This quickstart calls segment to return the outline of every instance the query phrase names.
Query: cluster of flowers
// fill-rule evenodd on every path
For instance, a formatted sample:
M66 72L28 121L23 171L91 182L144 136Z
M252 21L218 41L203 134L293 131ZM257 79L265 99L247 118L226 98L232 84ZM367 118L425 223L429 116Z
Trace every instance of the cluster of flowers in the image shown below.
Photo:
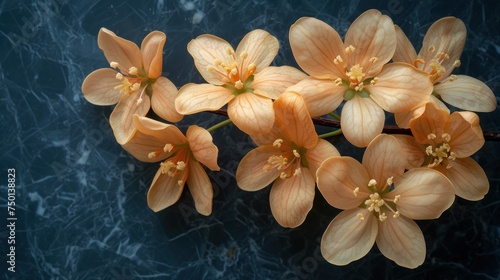
M460 63L459 59L465 43L466 29L462 21L453 17L441 18L429 28L418 54L401 29L387 16L376 10L368 10L352 23L343 40L331 26L315 18L300 18L289 30L290 45L295 59L304 72L289 66L269 66L279 51L278 40L265 30L253 30L244 37L235 50L227 41L212 35L200 35L186 46L206 84L187 83L178 90L162 73L162 51L167 37L162 32L154 31L143 40L141 47L103 28L99 31L98 42L112 68L95 70L83 81L82 90L87 101L97 105L116 105L110 117L110 123L118 143L137 159L146 162L161 162L148 193L148 206L156 212L175 204L187 183L198 212L206 216L212 213L213 188L203 165L213 171L218 171L218 149L212 142L211 131L192 124L184 135L175 125L145 117L151 108L159 117L173 123L180 121L184 115L217 110L227 105L229 120L251 137L257 146L242 158L236 171L237 185L245 191L257 191L271 184L270 209L277 222L284 227L296 227L302 224L312 207L316 186L329 204L343 211L330 223L321 241L321 253L332 264L345 265L366 255L375 242L383 255L404 267L415 268L423 263L425 256L425 242L422 232L413 220L437 218L453 204L456 195L468 200L481 200L489 190L489 182L482 168L470 157L482 147L484 139L477 114L469 111L489 112L496 108L496 97L484 83L470 76L450 74ZM353 158L341 155L332 144L317 135L312 119L341 109L340 122L343 135L353 146L366 147L361 163ZM385 122L385 111L394 113L398 126L411 129L412 135L381 135ZM452 113L442 101L466 111Z

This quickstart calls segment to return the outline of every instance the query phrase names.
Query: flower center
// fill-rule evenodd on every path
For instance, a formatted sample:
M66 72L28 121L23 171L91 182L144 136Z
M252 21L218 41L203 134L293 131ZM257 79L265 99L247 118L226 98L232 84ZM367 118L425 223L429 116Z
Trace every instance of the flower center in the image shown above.
M391 190L391 186L393 183L393 177L390 177L382 188L378 189L376 180L371 179L368 184L368 188L374 192L359 206L366 210L361 213L356 214L359 220L364 220L366 215L368 215L371 213L376 216L379 221L384 222L387 218L387 213L391 213L393 218L397 218L400 214L397 210L396 204L401 197L400 195L397 195L392 199L384 196ZM353 191L354 197L358 196L359 190L359 186Z
M189 147L188 143L178 145L166 144L163 149L151 152L148 155L149 158L156 158L162 154L167 153L167 158L164 162L160 163L160 169L162 174L166 174L171 177L177 177L177 182L181 187L187 179L188 174L187 169L187 165L190 159Z
M280 176L281 179L289 178L293 176L301 175L301 166L308 167L307 161L304 155L305 155L306 149L304 148L297 148L292 142L292 145L282 145L283 141L282 139L276 139L273 144L273 146L280 150L279 154L273 155L268 158L267 164L263 167L263 171L266 172L270 171L271 169L275 169L281 171Z
M216 78L224 83L223 87L233 90L234 95L246 92L253 92L253 89L249 87L253 81L253 75L256 69L256 65L253 63L248 64L246 71L242 70L239 65L243 65L245 60L249 57L246 51L241 52L238 59L232 49L228 47L225 51L227 56L226 61L214 60L213 64L207 66L207 70L212 73Z
M356 49L351 45L345 49L345 60L339 55L333 60L334 64L340 72L345 74L344 78L337 78L335 82L337 86L343 86L349 88L344 93L344 99L349 100L353 98L355 94L365 98L370 96L369 90L363 88L367 85L374 85L378 82L378 77L369 78L369 73L373 70L373 66L379 58L373 57L367 61L362 62L362 64L353 62L352 54Z
M131 95L137 91L142 88L141 93L138 98L136 102L138 106L143 100L144 92L149 91L146 93L150 94L151 88L149 85L155 83L156 79L149 79L143 69L139 74L137 67L130 67L127 73L118 72L114 77L122 83L114 87L114 88L124 95ZM115 69L118 69L119 65L117 62L111 62L110 66Z
M349 78L351 82L351 83L355 83L358 84L362 81L363 81L366 74L363 72L363 68L358 64L352 66L349 71L346 72L346 74Z
M426 156L424 162L422 166L426 166L430 168L436 167L440 165L444 166L449 170L452 166L451 161L454 161L456 158L456 154L451 150L451 146L449 144L451 137L448 133L444 133L440 136L442 141L435 145L428 145L426 148ZM433 132L426 137L430 140L436 141L437 137Z
M429 77L431 81L434 85L440 82L445 78L448 77L455 68L460 66L460 60L455 60L451 68L447 69L441 64L450 59L449 54L442 52L436 52L435 46L431 45L428 50L427 56L425 59L419 58L415 59L414 66L420 69L429 73ZM453 75L449 81L453 81L457 79ZM421 65L421 67L418 66Z

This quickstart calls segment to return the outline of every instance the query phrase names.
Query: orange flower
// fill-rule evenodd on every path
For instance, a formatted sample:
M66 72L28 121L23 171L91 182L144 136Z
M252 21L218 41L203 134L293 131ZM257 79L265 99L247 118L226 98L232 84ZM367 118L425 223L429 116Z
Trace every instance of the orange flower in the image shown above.
M481 112L492 112L496 107L496 99L490 88L485 84L479 80L466 75L451 75L452 71L460 65L460 57L462 53L466 39L466 28L464 24L461 20L454 17L445 17L435 22L428 30L424 38L422 46L418 55L411 43L402 30L396 25L396 32L398 44L393 59L395 61L404 62L415 66L415 67L428 73L430 81L434 84L433 92L429 100L434 103L438 108L443 109L449 112L447 107L440 99L458 108L466 110ZM418 116L422 113L424 105L416 109L396 114L396 121L400 127L408 128L411 118Z
M154 31L147 35L142 42L141 49L134 43L119 37L108 29L101 28L98 37L98 44L113 69L108 68L98 69L87 76L82 85L82 91L86 99L93 104L103 106L117 104L110 117L110 123L116 139L119 144L125 144L132 136L135 130L132 124L133 114L143 116L152 108L157 115L169 121L174 122L180 121L184 117L175 111L174 102L177 90L174 84L165 77L161 77L162 69L162 52L166 39L165 33Z
M404 173L402 151L396 139L392 136L382 134L376 137L367 147L361 163L350 157L332 157L324 161L316 172L318 188L329 204L344 211L334 218L326 230L321 241L321 251L324 258L329 262L336 265L345 265L366 255L375 243L383 255L404 267L414 268L422 264L425 258L426 249L424 237L419 227L413 220L437 218L452 205L455 197L451 183L444 175L434 170L426 168L417 168Z
M407 169L421 166L433 168L446 175L453 184L455 188L456 195L468 200L481 200L489 189L489 183L486 175L481 166L470 157L480 149L485 142L477 114L470 112L455 112L450 114L444 110L436 108L433 102L428 102L425 107L424 113L410 121L410 127L414 137L400 135L396 136L405 150L408 160Z
M358 17L352 24L346 34L344 43L333 28L318 19L312 18L301 18L290 28L290 43L295 59L302 69L311 76L288 89L302 94L306 101L309 111L312 116L324 115L336 109L342 101L347 100L341 112L341 124L343 133L349 142L358 147L365 147L376 136L382 132L385 119L384 110L390 112L401 112L410 110L423 104L433 89L426 73L403 63L396 63L386 64L393 56L396 46L396 36L393 23L389 17L381 14L378 10L369 10Z
M134 115L133 121L137 130L131 139L123 145L124 149L140 160L146 162L152 162L163 161L153 180L147 196L149 207L156 212L174 204L179 198L186 182L195 203L196 210L203 215L211 215L212 207L213 189L209 178L201 164L206 166L213 171L221 170L217 164L218 149L212 142L212 138L209 132L202 128L195 125L189 127L185 137L176 126L159 122L145 117Z
M296 227L302 224L312 207L315 191L315 172L323 160L331 156L339 155L337 149L327 141L319 139L302 97L298 94L293 92L285 92L274 101L274 109L276 113L276 125L268 134L252 138L259 146L248 153L240 162L236 172L236 178L239 188L248 191L256 191L265 187L274 181L270 194L270 205L272 213L279 224L284 227Z
M256 29L250 32L243 38L235 51L227 41L212 35L202 35L191 41L188 45L188 50L194 60L197 69L208 84L187 84L181 88L175 102L176 109L183 114L193 114L198 112L216 110L228 103L228 116L238 128L250 135L256 135L266 133L272 128L274 121L274 114L272 100L276 98L288 87L307 76L295 68L287 66L273 67L269 65L277 54L279 47L277 39L265 31Z

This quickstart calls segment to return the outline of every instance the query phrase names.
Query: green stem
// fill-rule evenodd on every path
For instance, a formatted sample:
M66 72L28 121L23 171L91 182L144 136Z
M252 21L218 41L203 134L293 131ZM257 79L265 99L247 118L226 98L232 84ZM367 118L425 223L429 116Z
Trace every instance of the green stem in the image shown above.
M323 139L335 136L342 134L342 130L341 129L337 129L337 130L327 133L319 135L318 137Z
M333 117L335 119L340 120L340 116L338 114L331 112L328 114Z
M207 129L207 131L211 133L216 130L223 126L233 122L230 120L232 119L228 119L226 120L225 120Z

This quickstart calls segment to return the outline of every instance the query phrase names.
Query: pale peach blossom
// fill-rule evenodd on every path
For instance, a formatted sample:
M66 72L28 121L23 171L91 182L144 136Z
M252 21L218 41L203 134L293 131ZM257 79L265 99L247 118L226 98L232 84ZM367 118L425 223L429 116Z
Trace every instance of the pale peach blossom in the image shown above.
M89 74L83 82L82 89L85 98L93 104L102 106L117 104L110 117L110 123L116 139L119 144L127 142L135 131L132 121L134 113L142 116L146 115L150 108L159 116L169 121L174 122L180 121L183 116L176 111L174 105L177 88L170 80L162 76L162 52L166 39L166 35L159 31L153 31L144 38L140 48L132 42L122 38L106 28L101 28L98 35L98 45L103 51L106 58L110 64L110 68L104 68L96 70Z
M306 77L306 75L293 67L287 66L275 67L270 65L277 53L279 48L278 40L266 31L258 29L250 32L242 39L235 51L228 42L218 37L207 34L199 36L188 44L188 50L194 60L195 66L208 84L199 84L189 83L181 88L175 101L176 110L183 114L192 114L200 112L217 110L227 104L228 116L238 128L250 135L256 135L266 133L272 128L274 121L274 114L272 100L277 98L287 87Z
M423 166L435 169L447 176L449 180L453 183L456 195L465 199L474 201L482 199L489 189L489 181L481 166L470 156L477 152L484 144L484 138L477 114L470 112L455 112L450 115L447 111L436 108L435 103L429 102L424 108L423 114L411 120L409 125L414 136L396 136L405 150L407 161L407 169Z
M310 77L287 89L301 93L304 97L311 116L319 116L332 112L345 100L341 115L341 124L343 133L349 142L358 147L365 147L376 136L382 132L385 120L384 110L393 113L407 111L422 105L431 93L432 86L426 73L404 63L388 63L393 56L396 46L396 35L394 25L391 19L376 10L369 10L358 17L349 28L343 41L337 32L329 25L315 18L300 18L290 29L290 42L294 57L299 65Z
M186 182L194 201L196 210L203 215L210 215L212 211L213 188L210 180L202 164L214 171L219 171L220 169L217 163L218 149L212 142L212 137L208 131L194 124L188 128L186 136L175 126L144 117L134 115L133 121L137 130L128 142L124 144L123 148L139 160L146 162L156 162L161 161L160 167L153 180L147 196L148 205L155 212L162 210L174 204L179 198Z
M315 173L322 161L331 156L339 156L338 151L333 145L323 139L319 139L302 97L298 93L286 92L276 99L274 103L274 109L276 113L276 124L270 132L265 135L252 137L258 146L243 157L238 166L236 173L236 178L239 188L248 191L257 191L273 183L270 194L270 205L272 213L276 220L281 226L294 228L302 224L312 207L315 193Z
M465 25L460 19L453 17L445 17L432 24L424 37L422 46L418 55L410 41L401 29L396 25L397 46L393 59L395 61L408 63L423 71L427 72L434 88L432 94L429 98L429 101L434 103L438 108L449 111L447 107L441 100L458 108L470 111L483 112L490 112L494 110L497 104L495 96L489 87L481 81L475 78L465 75L453 75L451 74L455 68L460 66L460 57L464 48L467 32ZM407 112L401 112L396 114L396 121L400 127L408 128L411 118L421 115L424 108L422 106L414 110Z
M328 203L334 207L344 210L332 220L321 239L321 253L328 262L337 265L345 265L366 255L376 243L381 253L401 266L409 268L416 268L424 262L426 251L424 236L414 220L437 218L452 205L455 197L452 184L443 174L428 168L416 168L404 173L404 156L397 140L392 136L383 134L376 137L367 147L361 163L350 157L332 157L324 161L316 172L318 188Z

